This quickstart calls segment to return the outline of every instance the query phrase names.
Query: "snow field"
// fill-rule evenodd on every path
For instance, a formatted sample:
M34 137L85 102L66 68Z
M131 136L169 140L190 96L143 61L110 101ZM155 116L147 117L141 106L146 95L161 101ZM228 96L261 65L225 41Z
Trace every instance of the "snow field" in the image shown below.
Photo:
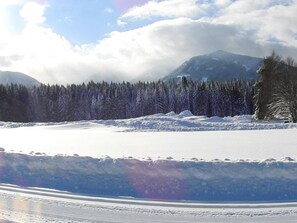
M216 159L224 160L229 159L234 161L239 160L252 160L256 161L270 159L280 160L286 157L297 157L296 142L297 125L284 123L263 123L251 122L252 116L247 116L225 117L226 118L194 116L187 110L179 114L172 113L160 114L133 119L121 120L109 120L51 123L0 123L0 147L4 148L6 152L14 152L34 155L38 154L54 155L61 154L71 156L75 154L82 156L90 156L94 158L101 158L107 156L114 158L133 157L139 159L145 158L158 159L172 158L176 160L182 160L201 159L210 161Z
M126 196L140 198L180 200L189 200L213 202L236 201L244 202L257 201L295 201L297 197L297 163L295 159L297 155L296 147L297 143L297 124L251 122L252 116L225 117L227 118L193 116L188 110L178 114L172 113L155 115L125 120L109 120L51 123L0 123L0 147L2 147L0 155L0 178L1 182L25 186L31 186L64 190L72 192L105 196Z
M223 118L215 117L210 118L193 116L190 112L185 111L179 114L170 113L125 120L109 120L51 123L10 123L0 122L0 182L5 183L0 185L0 222L124 222L134 223L145 222L159 223L166 222L248 222L296 222L297 216L297 175L296 124L251 122L252 116L227 117ZM19 187L6 184L20 185Z

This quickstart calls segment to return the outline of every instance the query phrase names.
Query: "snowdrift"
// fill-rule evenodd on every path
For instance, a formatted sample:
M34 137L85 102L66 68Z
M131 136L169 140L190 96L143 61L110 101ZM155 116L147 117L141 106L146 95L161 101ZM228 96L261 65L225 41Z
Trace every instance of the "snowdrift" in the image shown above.
M297 123L267 122L264 121L260 122L252 122L252 115L246 115L230 117L218 117L194 116L190 111L186 110L178 114L171 112L164 114L157 114L129 119L83 121L44 123L26 123L4 122L0 122L0 129L7 129L22 128L35 127L59 130L60 129L99 129L104 130L108 129L117 132L178 132L201 131L221 131L244 130L294 129L297 128Z
M1 152L0 182L24 186L50 188L73 192L103 196L125 196L139 198L181 200L209 201L213 202L220 201L297 201L297 162L291 158L281 161L268 160L264 162L244 162L216 161L210 162L193 160L189 161L160 160L154 161L150 160L124 159L96 159L89 157L49 156L32 156L21 154L11 154Z

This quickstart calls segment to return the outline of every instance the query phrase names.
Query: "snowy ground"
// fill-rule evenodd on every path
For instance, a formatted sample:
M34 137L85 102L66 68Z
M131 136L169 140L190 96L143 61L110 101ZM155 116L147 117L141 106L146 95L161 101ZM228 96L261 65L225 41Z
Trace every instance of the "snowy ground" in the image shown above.
M68 219L73 222L96 222L101 215L100 222L146 222L142 219L149 219L149 222L197 222L197 218L203 222L288 222L295 222L297 218L297 208L295 203L252 204L251 202L297 202L297 124L271 123L263 122L259 123L251 122L251 116L228 117L224 118L214 117L210 118L193 116L187 111L180 114L160 114L128 120L87 121L55 123L29 123L25 124L0 122L0 182L29 187L49 188L85 194L92 194L96 196L129 197L128 202L122 200L102 202L102 198L90 202L91 198L81 199L70 193L71 198L54 194L45 196L39 193L41 189L30 190L4 185L0 185L0 218L18 222L64 222ZM135 199L153 199L180 200L177 206L167 202L163 205L156 204L148 205L144 202ZM212 202L199 204L189 207L187 202L179 203L183 200L191 200L197 202ZM235 203L227 205L221 202L241 202L241 205ZM35 210L31 211L31 208L40 206L44 208ZM56 211L59 206L66 212ZM23 204L16 207L14 203Z
M58 191L54 191L36 188L21 188L10 185L0 185L0 196L1 200L0 209L0 219L13 222L29 222L33 223L48 222L58 222L62 223L67 222L77 223L86 222L125 223L139 223L146 222L159 223L196 222L219 222L223 223L228 222L270 222L296 222L297 214L297 203L281 203L277 204L269 203L261 204L257 203L241 204L216 204L202 203L174 202L139 200L135 200L127 198L116 198L90 197Z
M203 159L208 160L218 159L245 160L263 160L272 158L280 160L286 157L297 157L296 142L297 125L280 123L251 123L251 116L228 117L224 118L214 117L210 118L193 116L186 111L178 115L170 113L165 115L159 114L134 119L122 120L92 121L86 121L62 123L31 123L25 124L0 122L0 147L4 148L6 152L21 152L27 154L40 154L55 155L59 154L87 156L98 158L109 156L113 158L132 157L140 159L149 157L155 159L171 157L177 160Z

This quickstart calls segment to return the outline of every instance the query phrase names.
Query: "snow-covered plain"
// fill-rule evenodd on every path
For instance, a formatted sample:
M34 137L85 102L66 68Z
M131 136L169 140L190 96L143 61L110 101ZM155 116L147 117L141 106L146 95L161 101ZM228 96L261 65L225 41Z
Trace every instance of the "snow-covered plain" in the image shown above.
M205 160L223 159L240 160L262 160L274 158L280 160L286 157L297 157L296 143L297 124L263 123L251 122L251 116L242 116L221 118L217 117L210 118L192 115L187 111L180 114L169 113L164 115L160 114L133 119L121 120L108 120L53 123L8 123L0 122L0 147L4 148L6 152L19 152L27 154L41 154L54 155L58 154L88 156L96 158L107 156L114 158L130 157L139 158L164 159L171 157L176 160L204 159Z
M252 116L227 117L223 118L215 117L210 118L194 116L186 111L179 114L169 113L124 120L106 120L53 123L14 123L0 122L0 182L27 187L49 188L67 191L74 193L96 195L102 198L82 198L77 195L41 189L26 189L0 184L0 219L19 222L173 222L211 222L295 222L297 218L297 205L293 203L282 203L297 201L297 130L297 125L278 122L251 122ZM134 199L163 199L172 201L154 201L140 200ZM107 196L121 198L115 201ZM241 202L230 204L221 202ZM207 203L188 203L190 201ZM269 203L250 203L252 202L271 202ZM31 207L43 207L36 210Z

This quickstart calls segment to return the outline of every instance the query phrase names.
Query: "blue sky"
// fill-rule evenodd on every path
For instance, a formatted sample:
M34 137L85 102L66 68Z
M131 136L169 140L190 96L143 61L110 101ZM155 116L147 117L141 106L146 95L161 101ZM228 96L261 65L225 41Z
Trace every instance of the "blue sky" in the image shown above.
M156 80L167 74L183 62L193 56L209 53L220 49L232 52L254 56L264 57L274 50L285 56L291 56L297 60L297 0L147 0L0 0L0 70L12 70L26 73L45 83L78 83L91 80L100 81L104 80L111 81Z
M117 22L118 17L127 10L129 9L128 6L133 7L134 4L125 5L118 3L119 1L90 0L85 1L79 0L51 0L49 9L45 13L47 20L46 24L54 30L74 43L83 44L97 41L104 38L109 33L114 30L127 30L128 27L118 27Z
M136 0L132 1L114 0L43 0L34 2L46 5L46 10L44 14L46 18L44 25L52 29L59 34L65 37L73 43L78 44L85 44L98 41L98 40L102 39L112 31L117 30L125 31L145 24L145 22L138 24L132 24L125 26L119 26L117 23L119 17L131 8L145 3L149 0ZM22 6L17 4L8 6L10 24L12 28L15 32L21 32L26 23L19 14Z

